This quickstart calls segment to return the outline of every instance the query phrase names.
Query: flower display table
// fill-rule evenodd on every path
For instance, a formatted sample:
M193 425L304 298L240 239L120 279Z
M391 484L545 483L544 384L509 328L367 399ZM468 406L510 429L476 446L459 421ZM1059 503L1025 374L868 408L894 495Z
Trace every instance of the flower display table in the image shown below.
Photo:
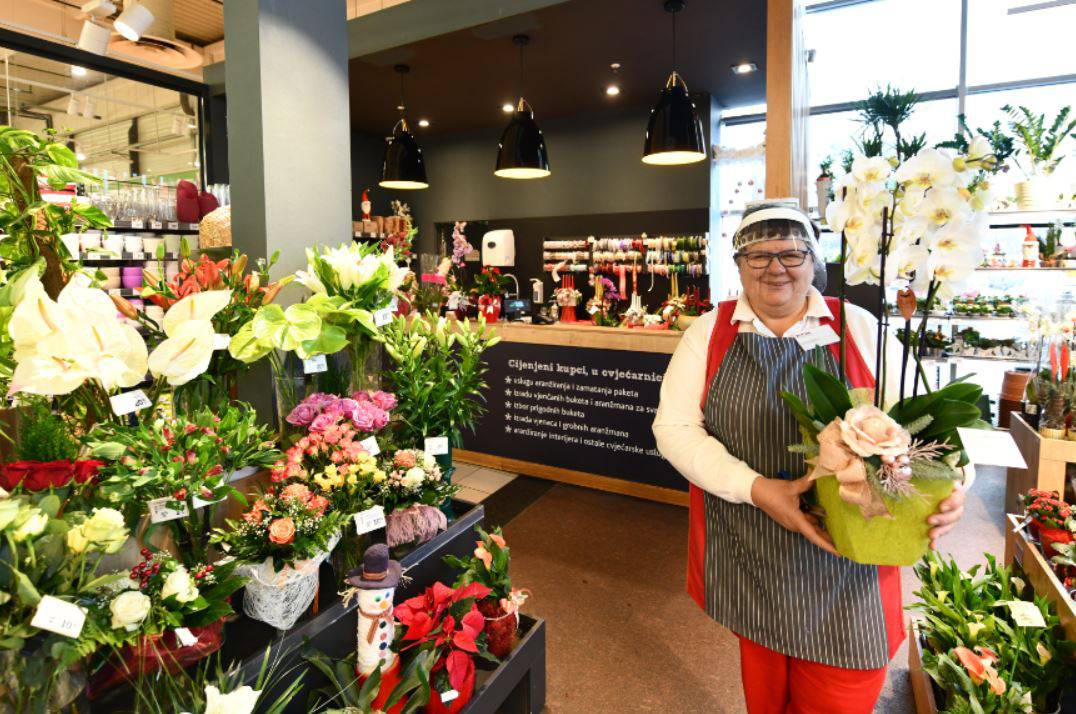
M922 668L922 648L920 640L920 632L917 624L914 619L911 624L909 635L908 662L909 674L915 706L916 714L936 714L938 711L933 682L930 677Z
M1043 555L1037 544L1030 540L1025 529L1016 532L1016 528L1020 521L1019 516L1011 513L1006 515L1006 532L1005 561L1007 565L1014 562L1022 568L1036 593L1049 599L1055 606L1068 639L1076 641L1076 606L1052 568Z
M1028 469L1008 468L1005 499L1006 513L1020 512L1018 496L1032 488L1058 492L1064 499L1066 464L1076 462L1076 441L1044 438L1023 419L1021 415L1013 413L1011 417L1011 433L1028 465Z

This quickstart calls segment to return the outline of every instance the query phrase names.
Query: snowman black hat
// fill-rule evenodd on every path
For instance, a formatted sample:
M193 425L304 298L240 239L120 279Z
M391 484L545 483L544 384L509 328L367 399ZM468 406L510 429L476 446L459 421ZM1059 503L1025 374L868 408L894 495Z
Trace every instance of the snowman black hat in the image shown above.
M345 582L360 589L378 589L395 588L399 583L401 576L401 567L398 561L391 560L389 556L389 547L385 544L374 544L365 551L363 558L363 566L348 572Z

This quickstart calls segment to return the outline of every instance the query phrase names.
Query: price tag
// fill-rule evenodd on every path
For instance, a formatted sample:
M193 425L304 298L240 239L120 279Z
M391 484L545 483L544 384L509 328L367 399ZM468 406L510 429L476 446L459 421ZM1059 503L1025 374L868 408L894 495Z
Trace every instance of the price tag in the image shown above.
M217 499L213 501L207 501L197 496L192 497L192 502L195 509L199 509L209 505L212 505L220 502L224 500L224 498Z
M359 443L371 456L376 456L381 452L375 436L370 436Z
M146 258L146 254L143 252L133 252L129 255L131 255L131 259L138 260L142 260Z
M1041 612L1035 604L1031 602L1022 600L1015 600L1006 602L1017 626L1041 628L1046 627L1046 623Z
M596 314L599 310L600 309L598 305L593 305L586 309L591 315Z
M385 527L386 525L385 515L383 507L379 505L358 513L354 514L356 529L357 534L361 535Z
M448 454L449 448L448 437L443 436L437 437L427 437L424 441L424 452L429 455L436 456Z
M1007 431L988 429L976 429L959 427L957 430L963 446L971 462L977 464L985 464L1026 469L1027 464L1011 434Z
M449 297L447 301L447 310L454 310L458 309L459 305L460 298L459 294L454 292Z
M179 223L177 222L168 222L166 227L170 230L178 230L179 228Z
M121 288L113 288L108 290L108 294L111 295L119 296L123 293Z
M150 229L158 230L163 228L163 223L159 221L150 221L149 224Z
M182 647L188 647L198 644L198 639L188 628L182 627L184 628L178 628L174 630L177 639Z
M116 415L121 416L128 414L147 408L151 406L151 402L143 391L139 389L111 396L110 401L113 410Z
M40 600L31 623L31 626L71 638L77 638L81 633L86 617L86 612L76 604L70 603L50 595L44 595Z
M393 296L389 305L388 309L395 313L398 308L398 296Z
M214 336L214 350L224 350L228 349L231 340L230 336L226 334L216 333Z
M837 343L840 339L837 333L828 325L822 325L795 336L795 339L806 352L816 347L826 346L830 344Z
M322 354L311 357L303 361L304 374L313 374L322 373L327 371L327 360L326 355Z
M131 229L144 229L144 222L141 220L131 220Z
M373 319L375 326L379 327L387 324L392 321L394 310L391 308L383 308L373 313Z
M154 499L147 502L151 523L159 523L179 519L187 516L189 512L185 503L182 504L180 509L174 509L168 506L169 502L175 500L168 497Z
M440 692L439 695L442 703L447 704L453 701L458 698L459 694L457 690L453 689L444 692Z

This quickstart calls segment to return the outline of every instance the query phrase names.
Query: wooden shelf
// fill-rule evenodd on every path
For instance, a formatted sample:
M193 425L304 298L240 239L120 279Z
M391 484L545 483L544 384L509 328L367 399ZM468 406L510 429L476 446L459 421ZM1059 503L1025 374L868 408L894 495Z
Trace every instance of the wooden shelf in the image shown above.
M117 220L113 222L112 230L130 230L151 232L174 233L198 233L200 224L195 223L175 222L139 221L121 220Z
M909 632L908 666L916 714L937 714L938 710L931 678L922 668L922 652L918 622L912 619Z
M1030 540L1025 530L1016 531L1021 518L1010 512L1006 517L1006 531L1005 564L1010 565L1014 562L1020 566L1037 594L1046 598L1055 606L1068 640L1076 640L1076 605L1046 559L1036 543Z
M1020 510L1018 497L1032 488L1054 491L1064 497L1066 464L1076 462L1076 441L1044 438L1024 420L1021 414L1013 413L1011 417L1011 433L1028 465L1027 469L1008 467L1005 502L1006 512L1012 513Z

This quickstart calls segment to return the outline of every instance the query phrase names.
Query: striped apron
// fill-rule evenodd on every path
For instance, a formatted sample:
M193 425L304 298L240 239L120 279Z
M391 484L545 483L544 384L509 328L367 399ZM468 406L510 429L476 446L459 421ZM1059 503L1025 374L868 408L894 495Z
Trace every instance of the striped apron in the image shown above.
M752 504L734 504L692 486L691 499L688 592L709 615L739 635L784 655L848 669L874 669L886 666L904 638L899 568L868 566L828 554L797 533L785 529ZM706 429L736 457L767 478L795 478L807 473L803 455L788 452L786 446L801 441L797 423L779 394L786 390L807 399L800 371L807 361L836 375L838 345L804 351L796 340L741 333L731 320L735 302L721 303L710 346L706 391L703 407ZM875 381L852 341L846 344L848 380L855 387L872 387ZM839 331L838 317L821 321ZM827 299L832 314L838 315L834 301Z

